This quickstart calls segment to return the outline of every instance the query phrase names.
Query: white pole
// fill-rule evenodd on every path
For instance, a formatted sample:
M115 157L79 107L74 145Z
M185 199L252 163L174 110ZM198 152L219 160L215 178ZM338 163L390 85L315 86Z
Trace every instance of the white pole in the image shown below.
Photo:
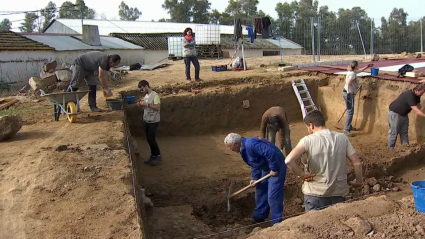
M423 18L421 18L420 20L420 24L421 32L420 30L421 34L421 54L423 51L423 27L422 26L423 22L422 24Z
M244 49L243 38L242 41L242 54L243 58L244 72L246 69L246 61L244 53Z
M360 37L364 51L365 56L367 59L367 55L363 39L361 33L360 27L358 21L356 21Z

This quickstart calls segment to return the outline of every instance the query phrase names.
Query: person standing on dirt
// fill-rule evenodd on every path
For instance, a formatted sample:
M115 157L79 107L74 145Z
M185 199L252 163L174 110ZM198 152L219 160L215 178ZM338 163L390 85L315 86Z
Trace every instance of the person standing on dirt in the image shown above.
M155 166L162 162L162 158L160 154L160 150L156 140L156 136L157 130L160 120L160 106L161 108L160 98L158 94L150 88L149 83L145 80L139 81L138 87L140 91L144 96L144 99L136 103L143 108L143 120L145 125L146 135L147 140L151 151L151 156L143 162L152 166Z
M353 61L347 68L348 72L346 76L346 80L345 85L343 91L343 97L345 101L346 105L346 109L347 115L346 121L344 129L344 133L348 136L351 136L351 131L355 131L356 130L352 125L352 121L354 113L354 99L357 92L358 87L357 76L358 73L362 72L368 68L373 66L373 64L369 64L369 65L359 70L358 62L357 61Z
M108 55L102 52L98 51L92 51L83 54L77 57L74 62L72 68L72 78L70 81L67 91L77 91L79 87L83 80L85 80L89 87L90 91L88 95L89 99L88 100L91 111L95 112L99 112L102 110L97 107L96 98L97 84L98 86L99 80L103 88L104 96L108 97L112 96L112 92L109 88L107 82L108 71L119 64L121 59L119 55Z
M200 74L200 65L197 56L196 48L196 44L195 40L192 35L193 32L191 28L186 28L183 33L184 35L183 43L184 51L183 55L186 68L185 73L186 73L186 77L188 81L191 81L190 70L190 66L191 62L192 62L195 68L195 80L197 81L201 81L199 74Z
M277 106L273 106L264 113L262 117L260 128L261 137L265 139L267 134L267 140L276 145L275 142L276 134L278 134L279 139L279 143L278 147L283 152L284 147L286 155L288 155L292 149L290 137L290 130L285 110L281 107Z
M245 138L238 134L230 133L224 138L224 144L231 150L240 154L245 163L251 167L251 177L250 186L257 180L269 174L272 176L256 185L255 197L256 207L253 213L253 220L257 222L262 222L269 216L270 210L271 212L272 225L282 221L283 214L284 186L286 175L285 157L275 145L263 138Z
M297 146L291 152L286 158L285 162L292 172L304 181L302 191L304 195L305 211L315 210L319 210L336 203L343 202L350 191L347 182L347 174L346 159L348 158L350 162L353 166L356 179L351 185L358 189L362 187L362 163L352 145L346 136L341 133L333 132L326 128L324 115L319 110L315 110L308 113L305 117L304 121L310 134L301 139ZM304 166L304 171L298 167L297 160L301 158L301 162ZM305 153L307 157L300 157Z
M399 95L400 96L389 105L388 119L389 119L390 134L388 142L388 148L394 149L397 140L397 136L400 135L401 143L405 146L409 146L408 131L409 124L409 120L408 115L412 110L419 116L425 117L425 113L421 109L420 101L420 97L424 94L425 90L425 84L418 84L414 89L405 91Z

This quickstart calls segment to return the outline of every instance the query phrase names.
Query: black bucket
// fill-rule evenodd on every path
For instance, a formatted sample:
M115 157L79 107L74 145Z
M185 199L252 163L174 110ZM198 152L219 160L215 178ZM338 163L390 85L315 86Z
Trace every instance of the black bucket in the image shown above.
M110 110L121 110L123 105L123 101L119 99L107 99L106 102Z

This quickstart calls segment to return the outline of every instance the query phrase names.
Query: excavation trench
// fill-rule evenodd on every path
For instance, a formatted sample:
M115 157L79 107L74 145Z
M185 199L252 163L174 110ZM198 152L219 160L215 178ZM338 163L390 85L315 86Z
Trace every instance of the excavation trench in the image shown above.
M328 127L335 131L334 125L345 109L342 93L344 77L314 73L294 76L273 76L268 79L258 78L231 79L218 82L204 82L196 84L165 86L153 89L161 94L161 121L159 125L157 137L164 163L154 167L142 163L151 154L145 139L141 108L134 105L125 105L126 123L141 155L132 157L137 188L142 187L153 202L154 208L145 208L139 204L142 225L149 238L194 238L252 225L251 217L254 206L254 192L249 191L240 195L231 202L232 210L227 212L227 193L231 180L236 181L235 190L244 187L250 180L250 168L244 164L239 155L225 149L223 143L224 136L230 132L236 132L248 137L259 136L259 124L263 112L271 106L278 105L284 107L287 112L291 127L291 138L293 146L308 133L302 121L301 111L291 85L291 80L305 79L310 92L316 104L326 114ZM414 86L409 83L393 82L368 78L359 80L363 87L356 100L354 126L360 130L350 139L363 160L366 177L375 177L385 187L390 188L401 181L386 178L404 170L424 163L423 148L419 146L404 149L399 146L390 153L386 148L388 129L387 111L389 103L403 91ZM302 202L301 183L288 171L285 187L285 216L303 212ZM410 135L411 143L422 143L425 129L420 119L410 115ZM247 227L222 234L216 237L236 238L246 236L254 227ZM241 103L249 99L250 107L246 110ZM123 93L123 95L134 95L140 97L137 91ZM371 189L365 188L363 194L372 193ZM348 180L354 179L351 172ZM262 227L270 226L267 222Z

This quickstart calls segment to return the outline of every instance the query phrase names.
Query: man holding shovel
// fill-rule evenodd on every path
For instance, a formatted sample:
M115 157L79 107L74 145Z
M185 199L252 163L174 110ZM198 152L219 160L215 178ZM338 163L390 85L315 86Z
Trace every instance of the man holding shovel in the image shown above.
M355 182L351 183L353 187L358 189L362 187L362 164L352 145L346 136L341 133L333 132L326 128L324 115L319 110L315 110L308 113L305 117L304 121L308 130L311 135L302 138L298 144L286 158L285 162L290 170L305 181L303 185L302 190L304 195L305 211L316 210L322 209L336 203L343 202L349 191L349 187L347 183L347 174L346 159L348 158L350 162L353 166L356 178ZM304 153L307 153L307 158L301 158L302 165L304 165L305 171L299 168L296 162Z
M255 196L256 206L253 213L253 219L257 222L263 222L269 215L271 209L271 213L272 225L282 221L283 213L284 184L286 176L286 170L285 159L280 149L279 149L273 144L263 138L245 138L238 134L230 133L225 137L224 144L231 150L241 154L242 158L251 168L251 178L250 185L256 186ZM255 182L269 173L271 177L256 184Z

